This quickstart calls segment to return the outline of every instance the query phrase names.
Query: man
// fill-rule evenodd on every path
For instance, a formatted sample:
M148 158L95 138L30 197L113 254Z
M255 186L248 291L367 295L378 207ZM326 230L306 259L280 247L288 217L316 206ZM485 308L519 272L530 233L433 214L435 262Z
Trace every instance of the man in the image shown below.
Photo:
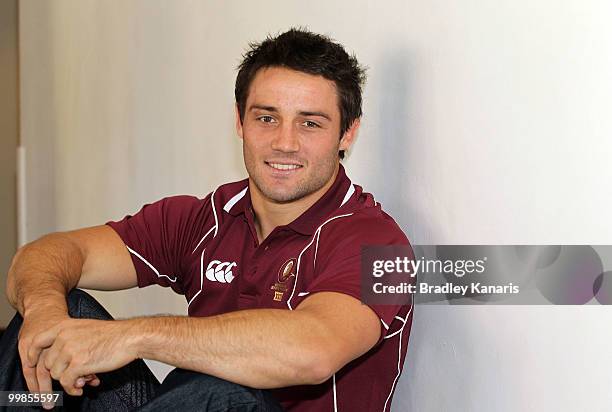
M18 250L8 274L8 298L24 318L18 345L28 390L51 390L51 379L57 380L69 395L79 396L106 383L103 373L127 368L140 358L155 359L189 372L188 378L172 376L174 383L151 390L157 395L145 405L177 405L186 399L192 400L209 385L200 383L195 390L183 382L210 375L224 383L224 403L236 388L264 389L253 396L266 399L254 409L236 409L235 399L218 407L236 410L273 410L276 398L287 411L388 411L405 356L412 317L412 305L365 305L360 302L360 257L363 244L409 244L404 234L371 196L349 181L339 160L353 143L360 124L363 69L342 47L323 36L294 29L253 46L241 63L236 82L236 130L242 141L248 179L223 185L203 199L186 196L170 197L146 206L135 215L105 225L46 236ZM116 290L158 283L186 296L189 317L149 317L114 321L69 318L66 296L74 287L104 290ZM206 409L202 403L195 403L194 410Z

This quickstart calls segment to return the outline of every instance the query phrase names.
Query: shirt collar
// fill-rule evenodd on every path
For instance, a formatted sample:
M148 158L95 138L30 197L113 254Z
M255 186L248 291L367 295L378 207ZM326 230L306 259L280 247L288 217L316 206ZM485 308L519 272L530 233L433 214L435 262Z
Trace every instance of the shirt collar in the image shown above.
M340 163L338 173L332 185L323 196L314 203L311 207L289 224L285 226L303 235L312 235L323 222L323 219L329 215L347 201L353 192L353 186L350 180L346 175L344 168ZM226 205L226 211L233 216L237 216L246 212L252 210L252 206L250 194L248 187L248 179L245 179L246 187L232 198ZM229 203L232 207L227 207Z

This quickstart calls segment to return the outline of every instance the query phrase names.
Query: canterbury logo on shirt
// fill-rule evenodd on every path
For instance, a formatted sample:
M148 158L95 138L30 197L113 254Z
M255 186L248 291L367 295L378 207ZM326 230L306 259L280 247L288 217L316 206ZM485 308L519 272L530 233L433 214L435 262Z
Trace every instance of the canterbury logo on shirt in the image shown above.
M205 275L207 279L214 282L227 283L231 283L235 276L233 275L232 268L238 265L234 262L222 262L218 260L212 260L208 265Z

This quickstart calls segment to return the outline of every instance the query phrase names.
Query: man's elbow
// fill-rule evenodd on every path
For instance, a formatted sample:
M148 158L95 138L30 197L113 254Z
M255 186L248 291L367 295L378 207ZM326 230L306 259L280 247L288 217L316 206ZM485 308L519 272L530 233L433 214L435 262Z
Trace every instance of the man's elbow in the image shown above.
M339 365L332 351L323 347L312 350L310 356L304 356L302 359L306 362L303 362L301 374L303 380L302 384L313 385L317 385L325 382L333 376L343 365Z
M19 248L13 258L7 274L6 287L5 294L9 303L13 306L13 308L17 309L17 287L14 270L15 264L25 246L21 246L23 247Z

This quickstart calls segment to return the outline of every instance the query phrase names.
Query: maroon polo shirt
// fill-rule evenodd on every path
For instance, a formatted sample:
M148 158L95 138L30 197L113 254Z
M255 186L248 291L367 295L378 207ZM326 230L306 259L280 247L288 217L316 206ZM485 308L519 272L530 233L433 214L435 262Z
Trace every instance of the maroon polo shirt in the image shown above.
M138 287L154 284L169 287L186 297L189 316L210 316L243 309L270 308L293 310L312 294L323 291L340 292L360 299L360 257L362 245L408 244L407 238L392 218L385 213L371 195L351 183L341 165L338 176L330 189L309 209L288 225L276 227L262 243L258 243L247 179L223 185L203 199L189 196L174 196L144 206L137 214L109 224L122 238L131 254L138 276ZM274 394L288 411L388 411L406 354L412 320L412 306L370 305L381 321L381 337L374 348L345 366L324 383L275 389Z

